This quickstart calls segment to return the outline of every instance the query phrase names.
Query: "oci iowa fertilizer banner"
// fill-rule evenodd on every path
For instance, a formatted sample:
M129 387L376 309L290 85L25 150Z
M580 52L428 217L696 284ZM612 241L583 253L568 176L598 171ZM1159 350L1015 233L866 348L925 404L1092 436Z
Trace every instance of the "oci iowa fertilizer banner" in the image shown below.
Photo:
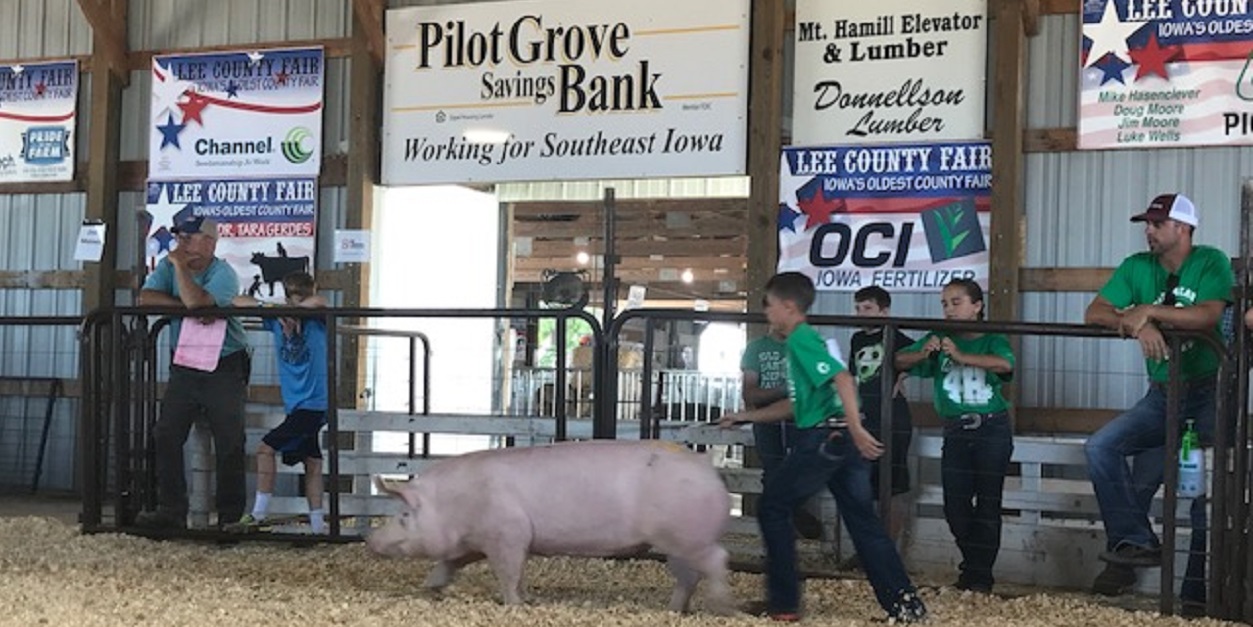
M852 291L874 284L898 292L938 292L952 278L972 278L987 286L990 212L991 147L988 141L932 144L902 144L877 147L785 147L781 159L780 198L778 209L779 271L800 271L811 277L820 291Z
M179 55L160 55L152 57L152 93L149 130L149 176L156 178L185 178L293 176L318 176L321 161L324 61L321 47Z

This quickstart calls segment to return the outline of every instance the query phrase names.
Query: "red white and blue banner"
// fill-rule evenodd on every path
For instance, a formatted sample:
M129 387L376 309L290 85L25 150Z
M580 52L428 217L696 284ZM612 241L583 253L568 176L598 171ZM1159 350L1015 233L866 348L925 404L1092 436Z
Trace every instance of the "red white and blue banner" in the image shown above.
M1078 146L1084 149L1253 144L1253 72L1249 72L1253 51L1253 12L1247 0L1084 0L1083 5Z
M986 0L881 0L870 1L796 0L794 83L792 103L792 143L796 145L869 144L891 142L981 140L985 134L985 88L988 33Z
M0 65L0 183L7 183L73 180L75 168L75 153L74 149L79 69L76 61L8 65Z
M750 0L532 0L524 1L445 4L387 10L388 51L385 72L382 182L386 185L515 181L710 176L745 173L746 163Z
M146 243L149 270L177 243L169 227L189 216L202 216L214 219L219 224L216 256L224 260L236 270L243 293L268 302L281 302L285 298L281 278L294 271L314 272L315 263L317 180L312 178L272 178L268 179L237 179L148 181L146 195L147 212L152 216Z
M152 62L152 99L150 115L149 176L162 179L249 176L317 176L321 165L324 68L324 52L321 47L180 55L154 55Z
M874 284L898 292L938 292L952 278L972 278L986 287L989 257L988 250L990 216L991 144L982 142L889 145L868 147L785 147L781 157L780 199L778 209L779 271L799 271L811 277L820 291L853 291Z

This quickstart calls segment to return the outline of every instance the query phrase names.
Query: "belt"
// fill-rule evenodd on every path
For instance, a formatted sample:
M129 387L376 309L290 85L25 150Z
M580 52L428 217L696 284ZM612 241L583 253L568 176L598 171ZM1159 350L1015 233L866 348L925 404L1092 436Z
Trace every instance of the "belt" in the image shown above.
M983 426L985 423L1006 418L1008 417L1008 411L1000 411L991 413L967 413L948 420L945 425L946 429L976 430Z
M847 428L847 421L842 417L829 417L809 428L831 428L840 429Z
M1207 387L1213 387L1216 383L1216 377L1209 376L1184 381L1179 384L1179 389L1185 393L1191 390ZM1166 382L1150 381L1150 386L1160 389L1163 393L1168 392L1170 382Z

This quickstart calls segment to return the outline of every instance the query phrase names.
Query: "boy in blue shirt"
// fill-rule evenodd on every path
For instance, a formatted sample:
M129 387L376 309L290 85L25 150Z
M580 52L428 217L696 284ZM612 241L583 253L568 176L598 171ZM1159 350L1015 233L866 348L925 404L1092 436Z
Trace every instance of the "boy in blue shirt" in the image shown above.
M247 532L260 528L266 519L268 504L275 483L276 454L281 454L285 466L303 462L305 467L305 483L312 532L323 533L326 515L322 507L323 477L319 434L325 424L328 405L327 382L327 330L323 320L316 318L263 318L263 325L275 338L281 391L287 416L283 423L266 434L257 450L257 486L252 513L243 515L238 523L228 526L228 531ZM295 272L283 278L287 305L310 308L327 307L327 301L318 292L313 277L307 273ZM244 307L264 306L252 296L240 295L233 299L233 305Z

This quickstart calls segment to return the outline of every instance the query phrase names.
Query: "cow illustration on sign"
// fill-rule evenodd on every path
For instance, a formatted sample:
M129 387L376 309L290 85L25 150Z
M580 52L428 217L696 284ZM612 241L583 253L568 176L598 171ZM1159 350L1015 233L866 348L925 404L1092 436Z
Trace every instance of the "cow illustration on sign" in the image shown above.
M274 284L281 281L286 276L294 272L308 272L310 259L308 255L295 257L281 256L275 257L266 255L261 252L252 252L251 263L260 267L261 271L261 282L267 285L270 298L274 296Z

